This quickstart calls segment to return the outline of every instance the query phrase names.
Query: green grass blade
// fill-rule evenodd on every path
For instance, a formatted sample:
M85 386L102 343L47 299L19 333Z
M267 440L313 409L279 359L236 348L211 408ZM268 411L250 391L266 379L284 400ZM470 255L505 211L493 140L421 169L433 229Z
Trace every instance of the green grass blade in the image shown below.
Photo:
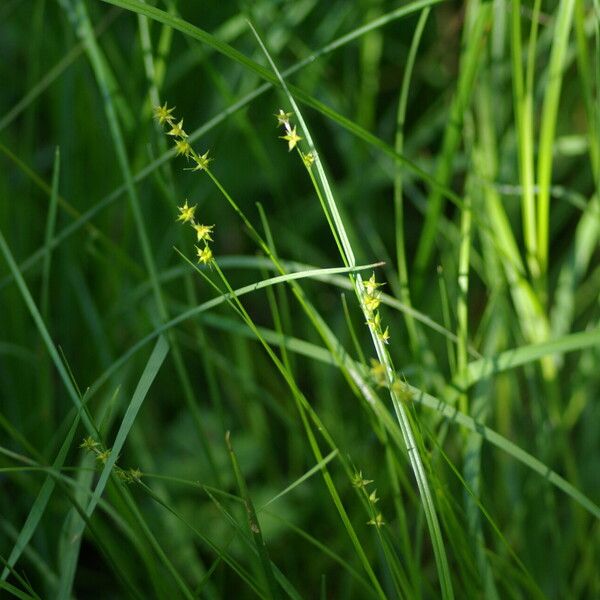
M328 463L336 457L339 451L337 449L333 450L326 456L308 471L283 490L271 498L257 509L259 513L272 503L274 502L288 493L318 472Z
M236 559L227 552L227 548L223 549L211 541L208 537L203 534L191 523L187 520L179 513L166 503L146 485L142 482L142 487L149 496L158 504L171 514L177 517L183 523L211 550L224 562L227 563L240 578L247 583L250 588L260 597L262 591L256 582L252 577Z
M313 277L327 273L348 273L363 269L372 269L376 264L351 268L339 267L328 269L317 269L277 276L236 289L233 295L228 293L204 302L197 306L184 312L162 325L140 340L110 366L91 387L90 393L92 396L106 380L123 365L127 363L128 359L148 343L162 333L168 331L176 325L185 321L192 317L200 314L229 301L234 297L239 297L272 285L296 280L308 277Z
M48 212L45 234L45 242L46 250L42 270L42 288L40 300L40 312L46 319L48 310L48 300L50 271L52 251L49 246L55 230L57 208L60 171L60 152L57 146L55 154L52 183L52 190Z
M246 482L241 470L231 442L230 433L226 433L226 442L235 477L240 494L244 500L244 504L248 521L248 525L252 539L259 557L265 579L267 584L268 594L268 598L279 598L280 594L276 583L267 548L266 543L261 532L261 529L254 505L250 497Z
M5 581L34 534L44 513L55 487L55 481L52 477L48 476L45 480L32 506L25 522L19 533L17 538L8 558L0 579ZM78 413L61 446L52 465L52 469L59 471L63 466L79 424L80 414Z
M538 152L538 186L539 184L537 231L540 268L543 274L547 272L548 264L549 226L550 208L550 188L552 177L553 146L563 77L563 72L572 22L575 0L561 0L556 15L555 27L547 75L547 79L541 116L540 133Z
M513 87L516 127L518 138L519 168L521 185L523 189L522 202L522 209L523 227L527 261L531 274L537 278L540 274L538 259L535 196L533 107L535 54L539 13L541 2L537 0L534 8L527 57L527 75L523 75L523 54L521 30L521 21L522 17L520 0L516 0L513 6L512 15L512 57Z
M89 434L97 434L96 428L90 415L88 414L87 409L82 403L78 394L61 359L32 296L11 252L11 251L1 230L0 233L0 249L17 284L20 293L34 321L39 333L67 391L70 398L76 407L82 411L82 420Z
M500 434L468 415L461 413L458 409L419 389L411 386L414 401L433 411L437 411L448 420L479 435L486 441L495 446L544 478L550 483L562 491L593 516L600 518L600 508L587 496L545 464ZM273 345L285 343L289 350L303 354L318 361L334 365L338 363L326 349L308 342L286 337L283 341L277 333L261 328L260 332L262 337ZM212 318L205 321L212 326L221 328L227 331L235 331L237 335L252 337L253 334L242 326L226 320ZM370 389L364 378L363 367L354 363L347 354L345 360L355 378L363 390ZM565 340L562 347L565 352L578 349ZM550 344L546 347L546 355L557 353L557 348ZM388 426L397 430L398 425L393 421L388 412ZM534 361L539 360L540 356L535 353L530 360ZM371 391L374 404L376 395ZM508 351L507 357L514 351ZM491 358L488 363L493 364ZM480 362L485 363L486 358Z
M477 382L494 374L520 366L528 364L545 357L582 350L586 348L595 347L600 344L600 327L591 331L579 332L563 336L557 339L521 347L505 351L496 356L483 358L469 363L466 371L465 384L470 386Z
M272 85L277 85L280 80L268 70L250 59L232 47L203 30L181 19L169 15L163 11L147 5L137 0L101 0L106 2L152 18L206 44L252 71L268 82L269 86L255 90L253 98ZM461 200L459 196L404 156L397 154L393 148L349 119L344 117L321 102L291 84L287 84L289 88L300 101L312 107L337 123L361 139L378 148L406 166L413 173L424 180L427 184L457 205L461 206ZM414 3L412 7L416 5L421 9L434 2ZM291 73L285 70L282 75L286 77ZM312 56L306 60L313 61ZM231 106L230 111L235 110Z
M489 23L491 12L491 4L481 4L473 27L465 37L466 45L461 61L460 72L456 93L451 108L440 157L434 178L441 186L447 186L450 182L454 159L461 139L463 118L471 100L474 83L482 54L481 49ZM420 279L430 263L437 235L438 223L444 204L444 197L437 188L428 196L426 216L418 246L414 266ZM423 284L420 280L419 287Z
M397 294L401 302L408 307L412 307L411 301L406 253L405 234L405 225L402 168L399 164L396 170L394 180L394 196L396 257L399 289ZM426 8L422 12L417 23L409 51L402 81L398 104L396 132L395 149L398 154L402 154L404 150L405 127L408 98L411 78L418 49L425 26L430 13L430 8ZM413 316L405 313L405 321L413 348L417 349L419 345L417 332Z
M94 511L107 484L113 468L124 445L126 439L144 400L169 351L169 345L162 336L157 342L145 368L123 418L112 447L110 455L105 463L91 498L85 509L86 516L90 518ZM75 529L76 535L70 539L72 550L65 561L64 570L61 574L58 598L70 599L79 553L79 547L86 523L81 518L78 525Z

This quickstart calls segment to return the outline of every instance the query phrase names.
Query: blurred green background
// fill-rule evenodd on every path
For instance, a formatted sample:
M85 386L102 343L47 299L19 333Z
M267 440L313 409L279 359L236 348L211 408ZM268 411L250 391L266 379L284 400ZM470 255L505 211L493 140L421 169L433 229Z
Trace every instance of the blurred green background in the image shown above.
M275 112L293 109L280 87L252 94L264 81L259 69L241 63L223 42L272 72L246 20L251 20L281 71L318 54L287 80L303 93L301 110L317 147L358 265L385 261L376 271L390 300L381 313L392 334L389 351L399 377L415 387L406 405L434 498L453 592L456 598L599 598L600 545L599 272L600 12L597 0L454 2L365 0L228 2L57 0L5 0L0 7L0 222L3 255L0 270L0 557L16 567L1 583L7 597L69 598L178 597L450 598L419 495L387 391L376 387L369 359L376 356L349 278L299 280L306 296L381 399L388 425L327 349L318 331L285 284L248 294L241 300L326 428L332 444L296 404L290 388L252 332L227 303L167 327L168 356L148 362L161 324L218 295L176 251L194 260L193 235L176 221L177 209L187 198L203 223L215 224L213 253L234 289L277 275L243 224L205 173L192 173L151 115L157 101L173 106L199 153L210 149L212 172L291 271L344 265L303 162L279 138ZM78 517L103 465L79 446L91 430L75 420L73 404L83 399L101 448L110 448L135 391L152 379L99 505L79 536ZM298 483L258 515L269 558L262 557L239 497L244 495L224 441L227 430L252 504L258 508L292 484ZM368 525L373 507L347 468L374 482L385 526ZM326 482L310 434L329 458ZM139 467L141 483L118 475ZM62 452L61 470L44 471ZM32 505L44 511L32 526ZM476 420L450 418L457 409ZM16 539L29 536L22 556ZM397 116L404 89L405 118ZM202 41L194 26L212 35ZM54 485L44 502L43 485Z

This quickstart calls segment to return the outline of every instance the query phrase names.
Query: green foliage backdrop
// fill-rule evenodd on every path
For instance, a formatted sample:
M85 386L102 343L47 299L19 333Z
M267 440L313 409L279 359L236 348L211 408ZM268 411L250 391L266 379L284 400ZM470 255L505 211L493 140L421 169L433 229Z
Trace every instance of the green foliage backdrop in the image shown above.
M277 0L198 2L179 0L5 0L0 6L0 582L2 597L33 598L600 598L600 303L600 3L596 0L493 1Z

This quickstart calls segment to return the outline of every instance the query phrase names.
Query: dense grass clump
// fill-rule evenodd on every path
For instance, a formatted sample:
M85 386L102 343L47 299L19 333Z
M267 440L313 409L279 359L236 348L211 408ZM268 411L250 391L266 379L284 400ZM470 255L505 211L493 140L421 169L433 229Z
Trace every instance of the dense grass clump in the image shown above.
M574 598L600 598L600 248L600 4L598 0L417 2L317 0L199 3L174 0L6 0L0 7L0 191L0 545L2 597L33 598Z

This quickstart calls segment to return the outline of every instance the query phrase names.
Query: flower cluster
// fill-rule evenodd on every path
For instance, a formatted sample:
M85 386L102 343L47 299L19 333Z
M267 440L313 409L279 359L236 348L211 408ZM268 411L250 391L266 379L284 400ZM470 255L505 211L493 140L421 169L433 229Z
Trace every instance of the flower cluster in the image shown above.
M385 284L376 282L374 272L368 280L362 282L365 292L363 296L363 301L367 317L367 324L381 342L388 345L390 337L389 327L382 328L381 319L378 309L381 302L381 292L377 290Z
M154 117L160 125L170 128L165 134L174 138L174 147L178 156L182 156L193 161L196 165L190 169L196 171L206 170L210 161L213 159L208 156L208 151L201 155L194 150L189 141L189 137L183 128L183 119L177 121L176 117L172 114L174 107L169 109L166 102L163 106L156 106L154 109Z
M103 448L101 444L95 440L92 436L87 436L80 445L80 447L88 452L95 454L98 464L105 465L111 454L111 449ZM137 468L135 469L132 468L125 470L115 465L113 470L122 481L129 483L139 482L144 474Z
M302 138L299 136L295 124L293 128L289 120L293 113L286 113L281 107L278 113L274 114L277 120L277 124L285 130L285 135L279 135L280 139L285 140L288 144L288 151L291 152ZM314 152L308 152L305 154L299 148L300 156L302 157L302 161L307 169L310 169L315 161L316 157Z
M391 387L389 384L385 365L372 357L370 360L371 365L369 369L370 378L377 387L391 388L391 391L397 396L400 401L407 403L413 399L413 392L408 384L400 379L394 373Z
M279 138L288 141L288 150L291 151L295 148L297 144L302 138L297 133L295 124L292 128L290 122L290 118L293 113L287 113L280 109L279 112L274 115L277 119L278 125L283 127L286 133Z
M303 138L299 136L295 124L292 128L290 121L290 117L294 114L290 112L288 114L281 109L274 115L277 120L277 125L283 127L285 131L285 135L279 137L288 142L288 151L292 151ZM314 162L316 157L314 152L309 152L305 154L299 150L303 162L308 170Z
M399 400L403 402L407 403L413 400L414 396L414 392L406 382L399 379L395 379L392 385L392 390Z
M183 119L178 121L173 114L174 108L168 108L167 103L162 106L154 107L154 116L159 124L170 128L165 134L175 137L175 148L177 156L183 156L196 164L189 170L196 171L207 171L209 163L213 160L209 156L209 150L202 154L197 153L190 144L188 135L183 128ZM198 262L203 264L210 265L213 259L213 254L208 242L213 242L212 233L214 225L205 225L198 222L195 217L196 205L190 206L186 198L184 205L178 207L179 214L176 220L184 224L189 223L196 234L197 245L195 246Z
M385 365L384 365L374 358L370 359L371 366L369 370L371 378L377 387L386 387L388 382L387 381L387 374Z
M182 223L189 223L196 234L196 240L199 245L195 246L198 262L204 264L210 264L213 259L213 254L208 242L213 242L212 233L214 225L205 225L196 221L195 216L196 205L190 206L186 200L183 206L178 207L179 214L176 220Z
M365 496L370 506L372 517L367 523L381 529L385 522L381 513L375 509L375 506L379 500L376 489L370 492L366 487L374 481L363 478L362 471L355 471L355 472L352 478L352 485L361 491Z

